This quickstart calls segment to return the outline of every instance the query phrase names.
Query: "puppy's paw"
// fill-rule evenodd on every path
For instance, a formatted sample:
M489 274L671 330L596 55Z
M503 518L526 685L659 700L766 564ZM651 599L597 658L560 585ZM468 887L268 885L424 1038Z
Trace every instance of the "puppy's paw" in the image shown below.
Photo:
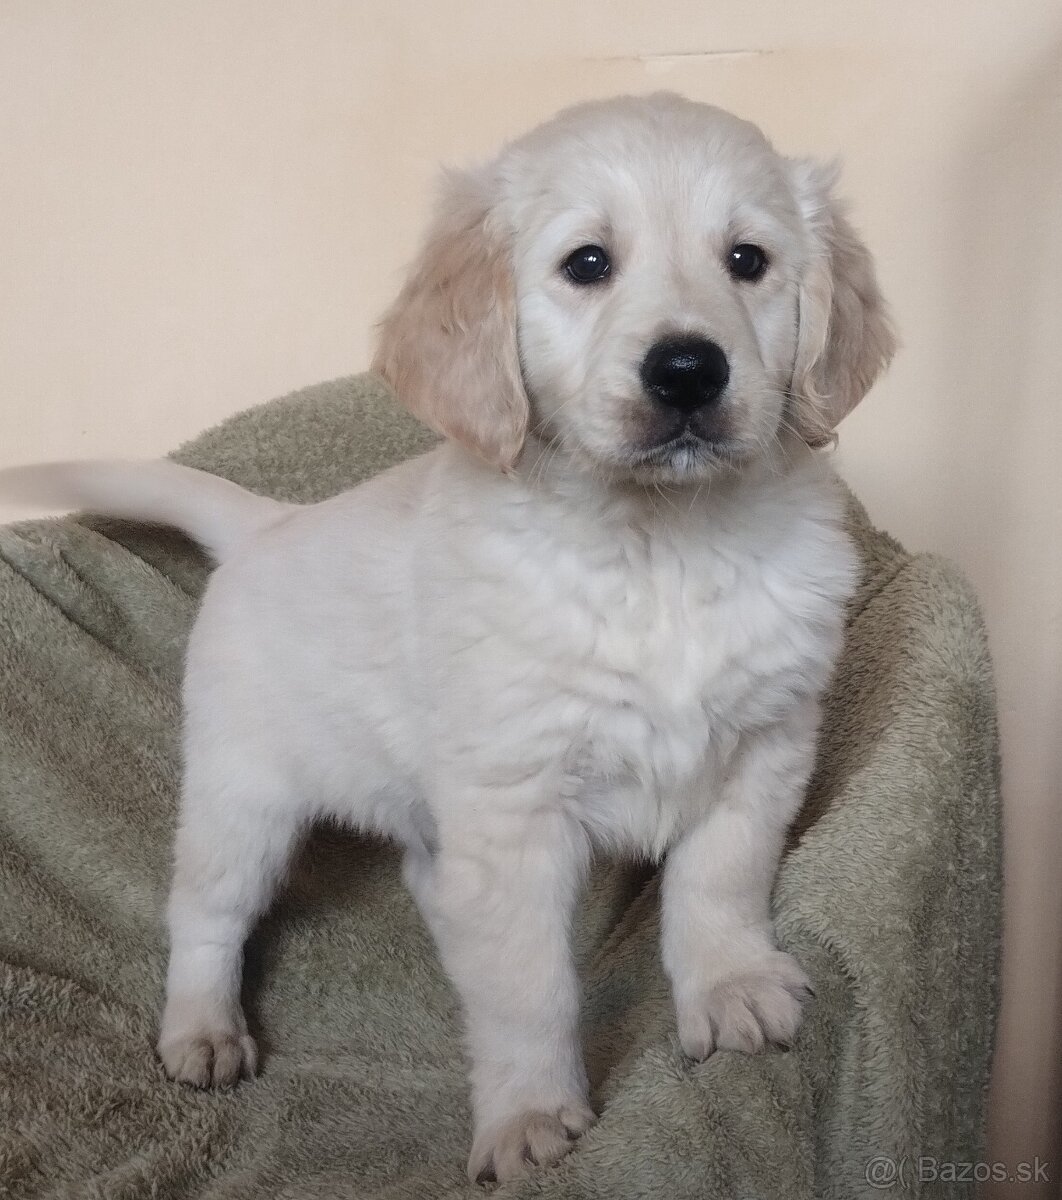
M571 1150L575 1141L597 1119L591 1109L580 1100L574 1100L552 1111L526 1111L498 1126L491 1127L476 1135L468 1165L468 1175L474 1182L505 1181L525 1175L534 1167L553 1165Z
M680 1042L685 1053L693 1059L702 1060L719 1048L754 1053L764 1050L771 1043L786 1047L793 1043L800 1024L803 1002L814 994L808 978L793 956L771 949L761 957L695 992L677 1004Z
M193 1033L162 1039L157 1049L167 1073L175 1081L201 1088L230 1088L241 1078L250 1078L256 1073L257 1053L255 1042L248 1034L230 1029L202 1029Z

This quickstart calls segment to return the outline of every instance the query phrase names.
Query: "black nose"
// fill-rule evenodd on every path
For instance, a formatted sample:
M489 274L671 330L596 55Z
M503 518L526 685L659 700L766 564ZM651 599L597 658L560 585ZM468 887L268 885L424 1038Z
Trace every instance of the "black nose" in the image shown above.
M685 412L691 412L716 400L729 381L729 364L724 352L714 341L694 336L684 336L659 341L650 348L643 361L640 373L644 388L659 401L669 407Z

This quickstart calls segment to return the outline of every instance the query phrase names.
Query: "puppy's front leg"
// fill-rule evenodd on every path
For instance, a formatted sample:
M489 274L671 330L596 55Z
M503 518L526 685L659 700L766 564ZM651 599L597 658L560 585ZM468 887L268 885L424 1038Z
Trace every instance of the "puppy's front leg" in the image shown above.
M547 801L514 791L465 789L462 795L444 806L430 887L422 871L415 891L439 946L442 960L463 1001L471 1061L475 1132L468 1168L470 1178L506 1180L561 1158L593 1120L578 1039L578 986L569 946L570 921L587 862L586 838L579 826Z
M803 1002L812 992L807 977L793 956L776 949L770 915L770 896L787 829L802 802L813 761L818 718L818 704L808 701L782 723L748 736L738 750L728 776L710 811L668 854L663 877L663 960L672 983L682 1047L690 1057L702 1060L718 1048L758 1052L769 1043L790 1045L798 1030Z

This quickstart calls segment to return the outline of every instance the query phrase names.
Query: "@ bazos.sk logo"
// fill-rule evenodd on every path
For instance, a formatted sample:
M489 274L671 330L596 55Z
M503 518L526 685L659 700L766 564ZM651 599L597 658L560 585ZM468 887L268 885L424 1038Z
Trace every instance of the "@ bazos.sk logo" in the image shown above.
M864 1172L865 1181L870 1187L881 1190L896 1188L905 1189L915 1184L930 1183L971 1183L1004 1182L1013 1183L1050 1182L1047 1165L1038 1159L1015 1164L983 1161L949 1161L930 1156L917 1157L877 1155L866 1162Z

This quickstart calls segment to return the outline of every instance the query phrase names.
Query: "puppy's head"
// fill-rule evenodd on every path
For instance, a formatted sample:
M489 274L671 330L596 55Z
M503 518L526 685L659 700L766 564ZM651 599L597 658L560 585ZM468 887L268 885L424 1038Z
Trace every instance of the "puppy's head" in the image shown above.
M832 196L836 173L828 167L779 157L755 127L713 107L659 95L589 104L571 109L508 147L485 169L448 176L435 224L400 296L382 323L376 366L410 410L441 433L502 468L515 464L530 434L601 476L650 482L695 480L769 452L784 429L813 445L825 444L839 420L859 402L891 355L895 344L869 256Z

